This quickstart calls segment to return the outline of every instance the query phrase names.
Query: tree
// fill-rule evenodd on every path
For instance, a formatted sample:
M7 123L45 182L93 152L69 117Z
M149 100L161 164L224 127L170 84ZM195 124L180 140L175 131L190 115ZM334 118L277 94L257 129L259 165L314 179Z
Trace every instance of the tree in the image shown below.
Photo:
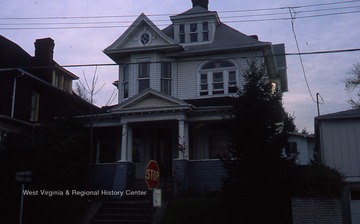
M348 76L345 80L345 89L350 93L355 92L353 91L358 90L357 94L356 94L359 99L360 97L360 62L353 64L353 67L347 73L349 77ZM351 98L348 101L353 108L360 108L360 102L359 100L355 100Z
M231 121L232 153L235 160L225 161L224 164L227 176L224 180L223 190L227 199L238 205L241 218L246 222L257 223L286 223L288 216L284 215L288 210L289 196L287 191L288 181L288 170L295 166L294 160L284 157L283 150L286 145L289 131L294 131L296 128L292 121L295 119L285 112L282 102L282 94L278 89L274 90L273 85L266 73L266 66L254 59L248 61L248 68L243 72L244 78L244 87L238 90L238 96L234 105ZM278 207L274 204L287 205ZM258 215L260 211L263 215Z

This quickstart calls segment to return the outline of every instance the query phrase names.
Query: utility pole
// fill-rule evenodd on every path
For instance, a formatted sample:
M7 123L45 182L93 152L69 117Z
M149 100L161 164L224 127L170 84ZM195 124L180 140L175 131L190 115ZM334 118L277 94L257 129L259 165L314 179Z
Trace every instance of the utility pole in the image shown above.
M317 111L319 117L320 115L319 102L319 93L316 93L316 97Z

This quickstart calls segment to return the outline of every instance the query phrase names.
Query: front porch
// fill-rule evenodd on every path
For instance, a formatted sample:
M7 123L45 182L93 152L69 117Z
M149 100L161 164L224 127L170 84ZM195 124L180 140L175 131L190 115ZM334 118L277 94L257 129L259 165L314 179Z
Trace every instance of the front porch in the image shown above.
M191 101L193 104L172 97L149 89L126 101L109 109L106 113L94 116L92 129L93 137L92 164L91 169L90 186L94 188L117 189L125 190L131 188L135 190L146 190L145 179L145 168L150 160L155 160L159 164L161 176L161 187L165 188L175 194L179 193L212 191L221 189L221 178L225 175L221 159L226 159L230 157L229 150L229 143L226 117L231 106L202 105L195 106L198 101ZM228 101L219 100L215 102L223 104Z
M173 176L161 176L159 188L163 190L164 199L170 198L178 194L201 193L217 191L221 190L222 184L222 179L225 175L225 171L223 167L223 161L219 159L205 160L190 160L176 159L173 160L174 168ZM124 191L128 190L133 191L148 191L145 181L145 178L139 179L134 177L134 172L136 168L135 164L131 162L120 162L105 164L97 164L91 165L90 169L89 190L103 190Z

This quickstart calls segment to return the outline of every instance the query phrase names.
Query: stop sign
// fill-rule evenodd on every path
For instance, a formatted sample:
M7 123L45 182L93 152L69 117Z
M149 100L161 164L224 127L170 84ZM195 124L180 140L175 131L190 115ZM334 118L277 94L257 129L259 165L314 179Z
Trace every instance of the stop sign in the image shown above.
M151 190L155 188L159 185L160 181L160 170L158 165L156 161L152 160L151 159L146 167L145 174L145 180L148 187Z

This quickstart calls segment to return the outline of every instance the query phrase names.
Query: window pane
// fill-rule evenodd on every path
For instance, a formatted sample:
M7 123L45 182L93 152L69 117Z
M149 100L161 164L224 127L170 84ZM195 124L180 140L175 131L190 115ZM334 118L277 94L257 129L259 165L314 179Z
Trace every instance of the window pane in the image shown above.
M208 22L203 22L203 31L208 31Z
M190 25L190 32L197 32L197 24L195 23L191 24Z
M194 34L190 34L190 41L193 42L197 42L198 40L198 34L196 33L192 33Z
M185 34L180 34L180 43L185 43Z
M129 79L129 66L127 65L126 64L123 68L123 82L127 82Z
M180 24L179 28L179 32L180 34L184 34L185 32L185 25L184 24Z
M139 84L139 92L141 92L146 89L150 87L149 84L149 79L140 79L142 80L138 80Z
M213 89L216 90L222 90L223 88L223 83L214 83L213 85Z
M140 63L139 66L139 75L138 77L140 78L149 77L149 70L150 64L148 63Z
M200 87L201 87L201 91L207 91L208 89L208 84L201 84Z
M165 93L166 94L171 95L171 80L169 79L162 79L161 82L161 92Z
M203 32L203 41L209 41L209 33L207 32Z
M123 84L123 91L124 99L127 98L128 98L129 87L128 89L129 86L127 81L126 83Z
M229 81L236 81L236 75L235 71L230 71L229 74Z
M161 77L164 78L170 78L172 77L171 72L171 62L162 62L161 65Z
M207 83L207 74L201 74L201 83Z
M214 84L216 82L223 82L223 73L221 72L217 72L219 73L213 73L213 80Z

